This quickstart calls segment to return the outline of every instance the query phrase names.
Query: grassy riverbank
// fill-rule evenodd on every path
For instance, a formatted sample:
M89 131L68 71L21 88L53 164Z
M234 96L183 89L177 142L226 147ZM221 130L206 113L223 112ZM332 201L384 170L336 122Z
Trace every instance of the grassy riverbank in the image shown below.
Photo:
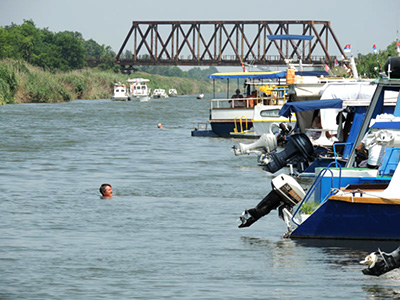
M61 72L53 73L44 71L25 62L10 60L0 60L0 104L25 103L38 103L61 102L69 101L79 99L106 99L111 98L114 84L119 81L124 82L129 78L136 78L141 77L150 79L149 87L153 89L158 88L162 88L166 90L173 88L177 89L179 94L187 94L212 93L212 81L207 79L199 80L176 77L167 77L143 73L137 73L129 75L101 71L89 68L65 73Z

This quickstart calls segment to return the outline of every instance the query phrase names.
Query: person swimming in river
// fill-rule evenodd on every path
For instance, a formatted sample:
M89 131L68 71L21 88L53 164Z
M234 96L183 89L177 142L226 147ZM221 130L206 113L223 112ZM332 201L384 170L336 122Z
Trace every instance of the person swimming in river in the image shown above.
M109 184L105 183L100 186L99 190L102 196L102 198L111 198L113 197L113 193L112 186Z

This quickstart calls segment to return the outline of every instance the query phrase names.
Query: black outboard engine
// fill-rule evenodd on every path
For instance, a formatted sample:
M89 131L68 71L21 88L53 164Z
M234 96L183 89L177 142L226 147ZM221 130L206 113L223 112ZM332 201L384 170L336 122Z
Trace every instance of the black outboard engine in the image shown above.
M279 124L279 127L280 131L278 135L277 136L277 141L278 145L282 145L282 144L286 143L286 136L288 136L292 131L292 126L282 122L282 123Z
M275 173L276 172L286 165L289 160L293 158L300 160L308 161L308 158L310 158L314 151L313 145L309 139L304 133L297 134L291 135L289 141L286 146L284 150L278 153L274 152L268 153L263 159L264 165L263 169L271 173Z
M390 57L386 62L384 67L386 75L389 76L390 76L391 79L400 79L400 57Z
M397 249L390 253L386 253L379 250L370 254L362 261L360 263L364 264L368 264L368 268L362 270L363 274L375 276L379 276L399 267L400 269L400 246Z
M241 228L250 226L259 219L264 216L270 213L271 210L279 208L281 210L285 208L291 211L294 206L304 198L305 193L301 186L297 183L295 179L290 176L285 174L281 174L275 178L271 181L272 191L262 200L258 203L256 207L248 210L245 210L240 217L241 224L237 227Z

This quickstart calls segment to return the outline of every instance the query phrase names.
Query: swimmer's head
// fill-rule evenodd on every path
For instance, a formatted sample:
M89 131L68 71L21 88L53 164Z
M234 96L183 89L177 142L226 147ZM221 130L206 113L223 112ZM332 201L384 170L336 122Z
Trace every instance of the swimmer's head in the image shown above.
M109 184L106 183L101 185L99 190L103 197L109 198L113 197L113 192L112 188L110 184Z

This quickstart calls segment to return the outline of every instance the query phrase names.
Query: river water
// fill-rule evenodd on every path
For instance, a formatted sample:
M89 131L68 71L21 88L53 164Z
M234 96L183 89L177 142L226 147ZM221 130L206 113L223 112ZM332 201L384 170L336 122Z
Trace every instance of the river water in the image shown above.
M249 228L238 229L237 219L244 209L254 207L270 190L271 176L257 166L255 156L235 157L230 150L235 140L190 136L193 121L207 121L209 113L209 99L198 100L191 95L163 100L153 100L147 103L113 102L109 100L79 100L68 103L7 105L0 107L0 174L1 190L0 213L0 299L278 299L388 299L400 297L399 272L394 271L379 278L363 276L359 262L368 253L379 247L388 253L398 246L392 243L294 240L281 238L286 228L275 210ZM101 199L98 189L103 182L113 184L115 197L109 200ZM162 123L166 129L157 129L157 123Z

